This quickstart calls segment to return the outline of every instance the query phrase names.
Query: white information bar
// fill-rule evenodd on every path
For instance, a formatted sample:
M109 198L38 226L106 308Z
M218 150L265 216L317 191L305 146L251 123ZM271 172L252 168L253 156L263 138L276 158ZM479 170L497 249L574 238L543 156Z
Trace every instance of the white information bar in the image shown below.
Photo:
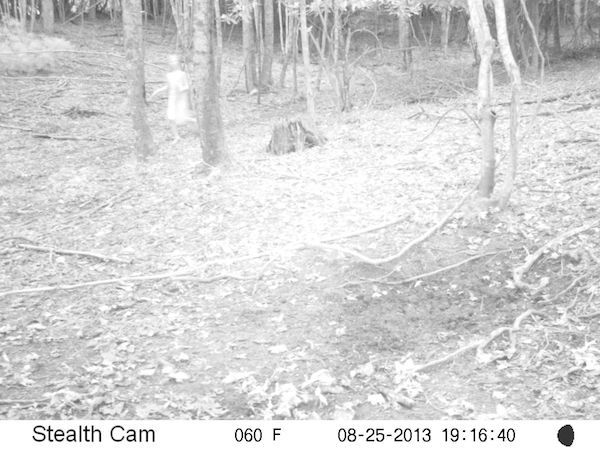
M361 421L141 421L133 420L81 421L16 421L0 421L0 449L15 450L40 449L135 449L185 450L212 449L299 449L306 450L333 449L542 449L546 450L570 448L579 449L600 449L600 421Z

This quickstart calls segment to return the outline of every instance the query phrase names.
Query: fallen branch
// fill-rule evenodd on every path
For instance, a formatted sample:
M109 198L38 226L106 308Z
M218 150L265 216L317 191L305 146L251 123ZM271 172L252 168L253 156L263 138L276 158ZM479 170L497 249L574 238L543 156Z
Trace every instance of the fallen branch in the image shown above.
M136 276L113 278L73 284L67 284L51 286L46 286L9 291L0 293L0 298L11 295L22 294L30 294L70 290L103 285L126 283L148 281L154 281L163 279L184 280L193 281L203 283L209 283L227 278L244 279L255 279L253 278L244 278L229 274L224 274L209 278L201 278L190 275L185 271L176 271L167 273L159 274Z
M227 274L214 277L216 279L204 279L197 277L193 277L193 273L199 271L203 268L219 264L228 264L260 258L269 254L264 252L248 256L224 260L214 260L195 267L191 267L179 270L157 274L112 278L72 284L62 284L51 286L45 286L0 292L0 298L14 295L44 293L62 290L73 290L82 288L124 283L130 283L168 279L178 279L183 280L188 279L201 282L209 282L228 277L232 279L232 276Z
M565 239L575 236L588 230L596 226L600 225L600 219L597 219L589 224L567 231L550 240L532 254L527 257L524 264L518 267L513 270L513 281L516 287L520 289L526 289L534 291L537 291L543 288L547 283L541 282L540 285L536 286L529 284L523 281L523 277L546 250L561 242Z
M513 355L516 348L516 340L513 334L518 331L523 320L531 315L540 315L545 316L545 314L536 310L529 309L520 315L514 320L513 325L509 327L505 326L496 329L491 332L488 337L479 340L462 347L443 357L413 368L417 372L422 372L431 368L449 361L464 353L473 349L477 349L478 354L480 352L494 340L505 333L509 333L511 342L510 350Z
M90 216L102 209L113 206L117 200L123 200L124 196L134 189L132 188L127 188L112 196L104 202L90 210L85 210L77 213L65 219L65 221L60 225L58 225L47 232L43 235L45 236L49 235L65 228L74 220L84 218L82 217Z
M538 302L538 304L547 304L552 303L561 297L569 291L583 279L590 275L589 271L580 276L575 278L567 287L555 295L551 298L547 300L543 300Z
M458 349L455 351L443 357L425 364L415 367L414 370L416 372L423 372L433 367L444 363L451 360L460 355L479 346L480 342L474 342Z
M365 263L372 265L381 265L395 261L401 257L414 247L425 241L437 231L445 225L454 214L465 202L469 197L473 191L469 191L438 223L433 226L422 235L405 245L398 253L382 258L372 258L354 250L334 245L326 244L322 242L308 242L304 243L304 248L315 248L340 252L354 257Z
M589 319L593 318L598 317L600 316L600 311L598 311L593 313L582 315L577 316L578 319Z
M512 248L493 252L489 252L473 256L458 262L432 271L400 280L396 281L383 281L383 279L374 279L364 280L367 281L387 285L399 285L408 283L449 271L456 268L469 263L469 262L483 258L487 256L492 256L508 252L513 250Z
M12 129L22 131L30 132L35 131L30 128L23 127L5 124L0 124L0 128Z
M564 100L577 95L582 94L589 94L596 91L596 89L584 89L582 90L573 92L561 95L555 96L551 96L539 99L533 100L525 100L520 103L523 105L535 104L542 103L550 103L555 102L560 100ZM497 105L503 106L507 106L511 104L511 102L498 102Z
M46 252L67 255L78 255L101 260L106 261L110 261L129 264L131 262L129 261L114 257L102 255L97 253L82 251L64 249L33 245L25 244L17 244L16 246L20 248L43 252Z
M405 220L409 217L409 214L405 214L382 224L377 225L352 232L339 235L335 236L331 236L324 239L320 240L320 242L329 242L346 239L368 233L380 230L389 227Z
M545 380L545 383L558 379L563 379L576 372L583 370L583 368L578 366L574 366L576 367L572 367L566 371L554 375L550 377Z
M48 399L0 399L0 405L24 404L46 403L50 400Z
M469 191L451 211L421 236L406 244L399 253L380 259L374 259L353 250L333 245L329 245L322 241L307 243L295 243L284 246L269 252L263 252L236 258L214 260L180 270L158 274L122 277L99 280L88 282L29 288L0 292L0 298L12 295L51 292L59 290L71 290L88 287L113 284L150 281L165 279L194 279L202 282L203 278L197 278L192 275L204 268L221 264L228 264L262 258L266 256L272 257L276 254L288 251L296 251L311 248L318 248L326 250L334 250L351 255L365 262L375 265L391 262L399 258L415 246L424 241L442 227L470 196L473 191ZM340 236L329 238L330 241L346 237L350 237L382 228L384 226L377 226ZM399 222L401 218L391 222L387 225ZM234 278L227 274L219 277Z
M33 133L31 136L35 138L47 139L60 140L64 140L87 141L95 141L102 140L111 141L111 139L103 137L83 136L59 135L48 134L42 133Z
M104 208L113 206L117 200L120 200L128 193L134 189L132 188L126 188L113 196L101 204L89 211L84 211L78 214L79 218L86 216L90 216Z
M211 277L205 278L188 275L184 276L169 277L173 280L184 281L192 281L200 283L210 283L224 279L247 280L253 280L257 279L257 276L252 276L246 277L228 273L224 273Z
M0 239L0 243L10 241L21 240L34 244L38 243L37 242L32 240L25 237L19 236L10 236L12 237L8 237Z
M575 180L582 178L599 173L600 173L600 167L597 167L592 169L581 172L565 178L561 181L563 182L567 182Z

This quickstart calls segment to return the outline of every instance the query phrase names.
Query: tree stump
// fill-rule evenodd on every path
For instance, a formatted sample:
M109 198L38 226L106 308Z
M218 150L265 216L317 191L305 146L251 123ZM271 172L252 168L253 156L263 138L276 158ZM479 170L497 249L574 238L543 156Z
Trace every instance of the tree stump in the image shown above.
M325 138L321 136L318 131L310 128L306 123L299 119L282 120L274 126L271 139L266 149L267 152L277 155L285 154L297 151L302 151L303 149L321 145L325 142Z

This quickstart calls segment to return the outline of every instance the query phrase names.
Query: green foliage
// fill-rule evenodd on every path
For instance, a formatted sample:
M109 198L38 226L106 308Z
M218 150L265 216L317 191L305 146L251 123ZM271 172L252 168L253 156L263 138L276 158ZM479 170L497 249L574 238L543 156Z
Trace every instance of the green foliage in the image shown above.
M64 39L33 34L24 32L17 21L9 19L0 23L0 73L22 73L31 74L42 71L47 71L51 70L55 67L57 62L56 58L57 52L71 49L71 44Z

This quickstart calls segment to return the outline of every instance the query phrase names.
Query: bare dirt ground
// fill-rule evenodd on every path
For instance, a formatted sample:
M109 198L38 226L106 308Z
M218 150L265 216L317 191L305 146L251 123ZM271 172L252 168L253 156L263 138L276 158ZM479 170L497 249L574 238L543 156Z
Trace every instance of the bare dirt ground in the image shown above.
M229 169L207 177L200 169L200 142L191 127L174 146L164 119L164 99L149 104L150 121L160 153L146 164L135 163L120 59L82 53L60 55L59 70L30 77L0 78L0 236L0 418L355 418L359 419L492 418L600 418L600 231L598 226L551 247L525 276L529 283L549 282L537 292L515 289L511 273L530 254L561 233L597 219L600 202L599 175L584 172L598 167L599 104L598 79L600 64L593 56L553 62L546 75L542 105L524 104L518 186L506 211L482 210L467 202L437 234L393 264L374 267L346 254L321 248L293 248L293 243L321 241L402 218L394 225L331 242L377 258L393 254L441 219L474 185L478 174L479 136L468 115L475 115L475 70L467 50L453 49L447 58L435 52L418 56L412 77L400 70L398 54L389 48L363 65L378 86L359 73L355 81L355 109L347 114L335 114L329 88L324 84L318 101L319 125L329 140L325 146L282 157L264 153L274 121L303 111L289 87L263 96L261 105L242 91L240 50L234 41L227 44L222 85L226 140L234 161ZM82 51L121 52L121 40L105 25L81 30L75 26L64 28L61 34ZM421 372L411 370L485 338L531 308L539 312L524 318L515 337L516 351L511 353L508 333L500 335L480 352L468 351ZM158 30L150 30L147 57L152 64L164 66L173 35L162 41ZM448 271L403 284L386 284L369 280L396 281L438 269L484 253L488 255ZM498 151L503 159L507 147L508 109L498 105ZM93 252L113 259L34 251L28 245ZM82 288L66 286L88 281L154 275ZM497 67L498 102L508 101L505 78ZM536 79L525 79L524 99L536 100ZM60 285L55 291L5 294L13 290ZM149 65L147 78L151 83L165 75Z

